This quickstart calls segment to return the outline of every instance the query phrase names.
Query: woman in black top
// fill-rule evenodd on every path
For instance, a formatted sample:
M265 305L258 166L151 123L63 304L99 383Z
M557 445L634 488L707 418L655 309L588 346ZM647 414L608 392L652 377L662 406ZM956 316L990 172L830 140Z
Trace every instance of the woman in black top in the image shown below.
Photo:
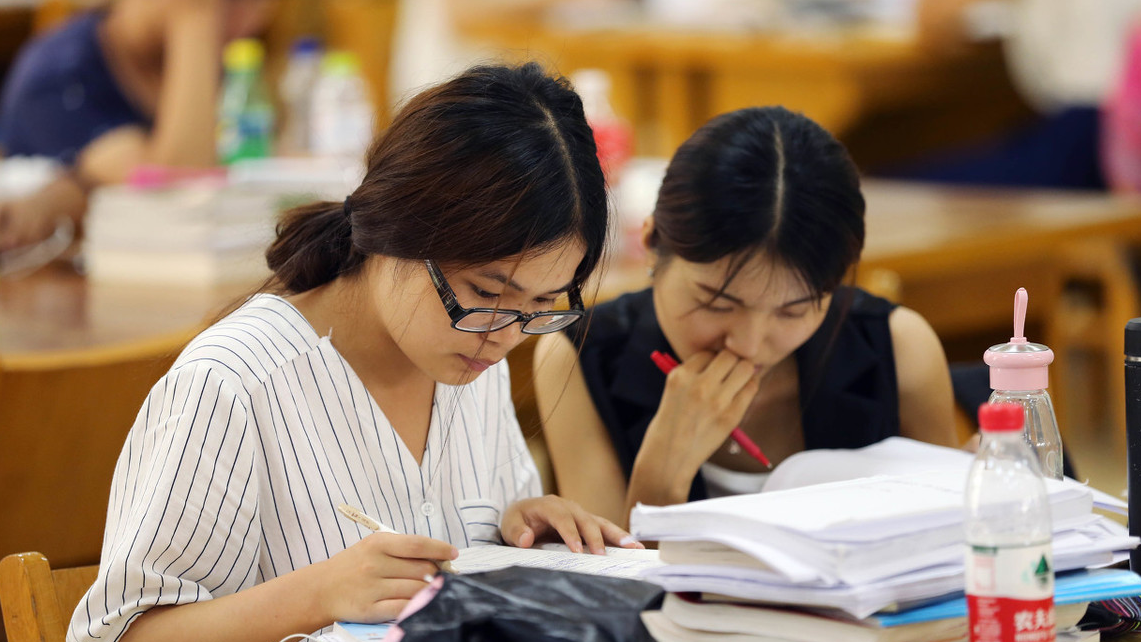
M953 402L947 362L935 332L919 314L841 283L858 260L864 241L864 204L856 169L841 144L811 120L778 107L742 109L711 120L681 146L668 167L654 213L645 225L644 240L652 261L652 288L598 306L584 327L541 338L535 355L537 395L560 493L598 514L624 525L635 502L666 505L704 497L760 490L766 469L729 438L738 425L774 464L804 449L860 447L896 434L948 446L954 442ZM672 355L682 364L665 376L649 357L655 349Z

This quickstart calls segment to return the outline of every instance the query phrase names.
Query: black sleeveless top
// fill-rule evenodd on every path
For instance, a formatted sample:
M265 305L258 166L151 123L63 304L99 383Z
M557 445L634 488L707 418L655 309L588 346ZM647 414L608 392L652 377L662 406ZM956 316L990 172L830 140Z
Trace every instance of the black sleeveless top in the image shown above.
M841 287L835 292L821 327L795 354L798 370L802 424L806 449L862 447L900 433L898 390L888 316L895 305L857 288ZM586 322L573 325L566 332L580 350L580 366L593 402L607 429L627 479L648 426L658 408L666 379L649 358L652 350L672 351L658 324L652 301L652 291L648 288L594 307ZM690 492L690 501L706 498L705 484L699 471Z

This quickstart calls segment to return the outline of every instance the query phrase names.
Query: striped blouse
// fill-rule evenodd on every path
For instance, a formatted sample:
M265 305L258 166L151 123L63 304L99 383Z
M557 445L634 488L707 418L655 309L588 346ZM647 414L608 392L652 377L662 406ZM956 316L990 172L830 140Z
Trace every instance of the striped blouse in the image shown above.
M426 449L419 465L351 368L326 337L319 336L292 304L274 295L260 294L194 339L148 395L126 440L114 473L98 579L75 610L66 639L117 641L132 620L151 606L188 603L233 593L330 557L369 533L334 510L342 502L355 505L399 531L437 538L461 547L500 542L498 526L503 509L514 501L541 494L540 481L515 417L505 360L466 386L436 385Z

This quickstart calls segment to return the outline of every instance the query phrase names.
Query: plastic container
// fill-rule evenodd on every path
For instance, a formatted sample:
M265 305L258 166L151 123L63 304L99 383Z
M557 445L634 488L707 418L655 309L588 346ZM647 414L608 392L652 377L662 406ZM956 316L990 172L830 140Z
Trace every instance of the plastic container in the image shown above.
M317 156L336 157L356 162L362 161L373 139L375 113L364 80L361 76L359 62L353 53L342 51L330 51L322 60L320 76L314 89L311 106L312 126L310 144L311 151Z
M279 92L284 108L281 131L276 151L281 155L297 156L309 154L312 124L311 111L313 93L321 72L321 46L317 39L310 37L303 37L296 40L292 45L287 65L280 82Z
M1054 577L1051 546L1052 532L1049 501L1037 458L1022 437L1024 412L1020 405L1008 403L982 404L979 413L982 442L968 476L965 501L966 587L971 642L1053 642L1056 638L1053 605Z
M614 111L610 100L611 88L611 79L604 70L587 68L575 71L570 78L573 85L583 102L584 115L592 129L598 158L611 192L620 203L623 199L622 194L626 166L633 153L633 131L631 125ZM619 208L620 238L620 255L632 261L642 261L641 230L645 215L627 208Z
M1054 358L1054 352L1044 345L1028 342L1024 335L1024 330L1028 296L1025 288L1019 288L1015 294L1014 335L1008 343L991 346L984 354L984 360L990 367L990 386L994 390L988 401L1017 403L1025 410L1024 433L1025 439L1039 459L1042 472L1047 478L1063 479L1062 444L1057 420L1050 395L1046 389L1048 385L1048 367Z
M274 112L262 76L264 49L259 41L251 39L239 39L227 44L223 58L225 73L219 110L217 147L219 160L224 164L247 158L263 158L271 155L274 124Z
M608 73L598 69L581 69L572 74L571 79L573 86L582 99L585 116L593 131L600 163L609 181L614 181L619 177L626 163L632 155L633 147L632 128L628 122L616 114L610 102L611 82Z

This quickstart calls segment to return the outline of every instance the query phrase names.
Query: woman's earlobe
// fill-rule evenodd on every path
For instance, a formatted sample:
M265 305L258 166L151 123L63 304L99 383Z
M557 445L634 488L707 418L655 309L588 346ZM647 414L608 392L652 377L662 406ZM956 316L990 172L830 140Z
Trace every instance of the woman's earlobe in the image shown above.
M642 243L645 249L651 251L655 249L656 243L654 221L654 217L651 215L645 218L642 223L641 238Z
M652 279L654 276L658 260L658 255L656 250L657 240L655 226L652 215L645 218L642 224L641 237L643 248L646 250L645 257L647 268L647 276Z

